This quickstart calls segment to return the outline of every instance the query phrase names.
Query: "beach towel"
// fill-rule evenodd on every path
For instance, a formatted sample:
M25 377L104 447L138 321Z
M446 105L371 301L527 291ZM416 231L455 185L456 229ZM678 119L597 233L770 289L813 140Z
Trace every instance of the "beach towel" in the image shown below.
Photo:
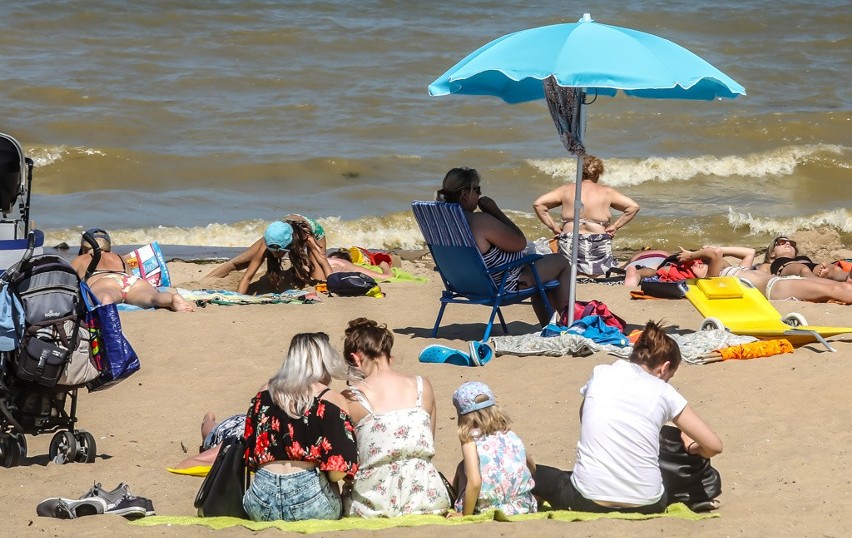
M534 520L551 520L567 522L580 521L589 521L601 519L644 520L660 518L674 518L694 521L720 517L719 513L693 513L685 504L677 503L669 506L664 513L656 514L622 513L594 513L559 510L547 510L532 514L508 516L499 511L490 511L470 516L447 518L441 515L409 515L390 518L365 518L349 517L338 520L312 520L291 522L281 521L258 522L230 517L219 517L205 518L186 516L151 516L132 521L131 525L146 527L160 525L178 526L199 525L215 529L221 529L242 526L254 531L274 528L287 532L308 534L321 532L326 533L347 530L359 530L372 531L391 528L430 525L453 526L484 522L520 522Z
M607 324L603 316L598 315L587 315L575 321L567 330L570 333L578 334L599 344L608 344L623 347L629 345L629 341L625 336L617 327Z
M320 302L314 293L302 290L289 290L279 293L270 293L258 295L248 295L229 290L191 290L180 288L171 288L160 286L157 291L175 291L188 301L193 302L198 306L204 307L208 304L223 305L227 306L257 304L309 304ZM146 309L138 306L125 303L121 303L116 306L119 311L154 310L154 306Z
M377 281L382 282L409 282L424 283L428 282L428 278L424 277L416 276L397 267L391 267L392 276L388 276L380 278L376 278ZM364 262L354 264L359 266L378 273L382 272L381 267Z
M491 342L496 355L537 356L587 356L599 351L603 351L621 358L628 358L633 347L622 347L609 344L599 344L592 340L576 334L566 332L552 336L542 336L538 333L523 335L512 335L492 337Z
M526 335L492 337L491 341L496 355L530 356L534 355L549 356L586 356L601 351L627 360L632 351L632 346L622 347L606 344L598 344L591 340L575 334L565 333L555 336L543 337L535 333ZM701 364L701 356L716 349L757 341L756 337L735 335L724 330L716 330L691 332L683 335L669 334L679 346L684 362L691 364Z

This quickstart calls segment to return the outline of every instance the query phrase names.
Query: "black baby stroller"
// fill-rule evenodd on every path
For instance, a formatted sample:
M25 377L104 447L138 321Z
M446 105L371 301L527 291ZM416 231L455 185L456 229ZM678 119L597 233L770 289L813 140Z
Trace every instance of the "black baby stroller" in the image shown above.
M77 273L65 259L54 255L33 256L29 248L20 262L7 270L0 278L0 352L0 466L11 467L18 465L27 452L26 434L33 435L55 432L48 451L51 460L58 463L75 462L92 463L96 455L96 441L89 432L76 428L77 391L100 374L91 360L90 338Z
M0 133L0 272L5 271L0 278L0 466L11 467L18 465L27 454L26 436L55 432L50 447L50 459L63 463L69 461L94 462L96 446L94 437L86 431L76 429L77 388L83 385L81 380L96 375L97 371L88 358L91 354L77 274L66 261L57 256L43 255L44 234L30 227L30 192L33 162L25 156L19 143L9 135ZM70 410L65 411L70 399Z

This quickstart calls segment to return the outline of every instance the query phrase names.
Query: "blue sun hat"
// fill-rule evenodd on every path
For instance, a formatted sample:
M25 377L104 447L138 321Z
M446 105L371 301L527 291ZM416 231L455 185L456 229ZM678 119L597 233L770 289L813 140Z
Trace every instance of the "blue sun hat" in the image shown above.
M468 381L461 385L453 394L453 403L459 415L463 415L495 405L496 403L493 393L487 385L478 381ZM476 401L482 396L486 397L481 401Z
M273 221L267 228L264 234L264 240L267 247L271 251L277 251L285 249L291 244L292 240L293 230L290 224L280 221Z
M107 243L111 244L111 238L109 234L103 228L90 228L81 233L84 235L89 234L94 240L102 238L106 240ZM79 250L77 255L82 255L84 252L84 245L87 245L85 239L83 239Z

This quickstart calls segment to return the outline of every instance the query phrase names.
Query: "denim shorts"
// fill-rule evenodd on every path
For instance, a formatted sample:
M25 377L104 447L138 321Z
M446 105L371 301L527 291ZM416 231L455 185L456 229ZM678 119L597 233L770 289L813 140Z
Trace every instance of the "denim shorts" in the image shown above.
M250 519L257 521L271 521L275 520L294 521L313 519L335 520L342 517L342 502L336 487L329 483L325 473L316 468L289 474L277 474L261 468L256 472L251 485L243 498L243 505Z

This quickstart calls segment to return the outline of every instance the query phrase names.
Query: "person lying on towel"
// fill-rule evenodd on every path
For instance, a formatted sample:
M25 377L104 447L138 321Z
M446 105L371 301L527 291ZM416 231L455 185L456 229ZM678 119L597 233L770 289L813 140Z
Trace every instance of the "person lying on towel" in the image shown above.
M119 255L111 251L111 238L104 229L93 228L86 231L97 243L101 252L99 261L91 274L86 274L94 256L93 247L82 239L78 256L71 260L71 265L77 272L80 278L86 281L96 298L103 304L124 303L145 308L153 307L170 309L174 311L189 312L194 311L194 307L176 292L161 292L145 279L131 274L123 258Z

